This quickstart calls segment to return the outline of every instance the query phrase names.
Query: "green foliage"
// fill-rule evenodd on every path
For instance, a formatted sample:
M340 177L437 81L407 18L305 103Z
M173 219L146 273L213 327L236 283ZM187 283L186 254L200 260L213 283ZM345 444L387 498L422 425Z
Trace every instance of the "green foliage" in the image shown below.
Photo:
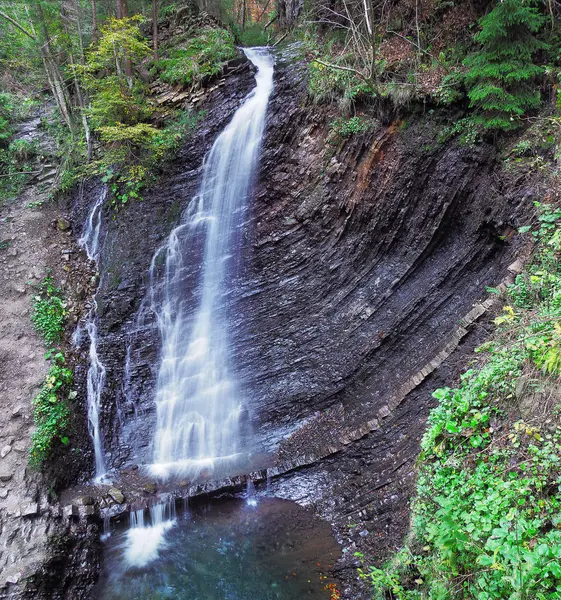
M355 116L348 119L342 118L336 119L330 123L330 128L331 134L339 138L344 138L352 136L356 134L367 132L372 130L374 126L374 122L372 120L357 116Z
M232 23L230 27L233 31L238 44L245 47L264 46L268 45L270 41L269 37L266 31L265 32L263 24L258 23L248 24L244 30L238 27L236 23ZM272 15L267 18L272 18Z
M10 124L11 115L13 111L12 96L6 93L0 93L0 146L8 141L11 137L13 133L13 130Z
M98 43L89 51L84 65L76 65L75 69L83 84L90 94L91 105L87 112L94 130L105 127L128 125L135 125L151 116L152 109L146 98L144 85L133 70L145 59L150 56L151 51L139 28L144 19L137 15L126 19L109 19L101 29Z
M412 537L407 546L384 569L368 568L362 573L373 585L376 598L392 597L403 600L422 599L446 600L474 598L484 600L521 599L558 600L561 596L561 427L541 428L539 421L510 419L522 373L537 393L552 384L549 378L561 376L561 271L558 258L561 251L561 210L539 203L540 214L537 227L531 232L539 245L535 260L508 290L509 303L495 321L498 329L494 339L479 348L483 364L463 374L458 389L443 388L433 392L439 404L430 414L427 431L422 441L418 483L412 514Z
M9 93L0 93L0 201L9 200L18 195L27 180L32 167L29 161L37 154L37 145L22 139L12 140L14 129L13 124L28 115L30 108L34 106L34 101L28 98L21 98Z
M61 289L55 285L53 277L49 274L43 280L40 285L39 292L34 298L33 310L31 315L31 319L36 330L41 336L43 340L48 346L61 341L64 328L64 324L66 316L66 306L63 300Z
M160 4L159 13L159 17L163 19L165 19L174 15L177 9L177 5L176 3L172 3L166 6L161 6Z
M356 75L347 71L340 70L327 67L316 61L312 61L309 66L308 90L313 101L319 104L332 102L336 100L343 100L343 104L347 105L357 100L365 98L373 94L373 90L362 80ZM325 62L340 62L344 60L344 57L338 58L333 58L328 56L320 58Z
M169 57L161 59L156 65L162 80L170 83L187 85L198 87L204 78L220 73L227 61L236 57L236 52L234 36L227 30L219 28L204 28L198 35L188 40L183 48L174 48L169 51Z
M33 401L33 412L36 429L32 436L32 443L29 456L30 464L37 469L48 459L57 443L68 444L66 433L70 425L70 410L67 400L73 376L72 370L66 367L63 354L53 349L47 353L46 358L51 360L51 365L40 391ZM56 285L50 272L41 282L38 293L35 297L31 319L35 328L45 343L50 346L62 340L66 311L60 287Z
M538 107L540 103L539 91L534 83L543 72L543 68L535 64L533 59L536 52L541 49L548 48L546 44L537 39L534 34L538 33L546 20L532 0L502 0L496 4L495 8L480 21L481 31L473 37L482 47L466 58L464 64L470 69L464 77L469 88L468 94L471 106L477 110L476 122L488 129L496 129L509 130L517 127L520 119L527 111Z
M9 200L17 196L28 179L29 175L33 170L33 166L30 161L34 158L37 152L37 145L26 140L20 139L13 141L6 147L0 147L0 200Z
M102 144L94 159L85 168L73 167L64 171L60 187L69 187L78 177L97 175L110 184L113 206L118 207L141 197L142 190L153 178L155 172L178 148L183 138L192 130L199 118L195 113L187 111L181 113L163 128L158 127L153 123L161 110L150 100L146 86L136 74L140 66L152 53L140 30L144 18L136 16L125 19L109 19L101 30L99 41L88 53L85 65L76 65L76 71L90 95L90 107L86 110L92 126ZM202 77L222 62L224 55L220 40L225 30L209 30L190 42L190 64ZM207 42L215 45L206 47ZM230 49L235 52L232 43Z
M40 391L33 401L33 412L36 429L32 435L32 443L29 454L30 464L37 469L49 458L58 443L65 445L69 443L67 435L70 424L70 409L66 398L73 395L69 391L73 378L72 370L64 366L65 360L61 352L57 352L52 356L50 368Z
M101 158L91 163L89 171L101 175L103 183L109 183L114 207L121 206L134 199L140 199L142 190L153 178L154 172L177 152L182 142L190 133L204 115L204 111L197 113L190 110L181 112L162 129L158 129L149 124L141 123L134 126L119 126L101 128L100 133L107 146ZM131 161L131 154L139 158Z

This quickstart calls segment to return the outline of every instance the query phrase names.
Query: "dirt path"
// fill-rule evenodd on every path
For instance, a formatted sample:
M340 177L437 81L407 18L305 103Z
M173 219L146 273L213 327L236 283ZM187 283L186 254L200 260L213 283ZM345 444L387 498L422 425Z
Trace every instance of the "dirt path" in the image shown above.
M47 554L47 539L64 520L58 503L49 502L48 491L54 482L28 467L28 455L33 429L32 400L39 390L48 369L44 346L34 330L30 318L36 287L52 267L56 280L65 286L69 270L69 250L74 242L71 233L60 219L58 210L49 199L54 171L51 165L42 164L42 175L28 186L17 200L0 204L0 598L19 598L29 594L33 583L29 578L42 566ZM38 127L39 118L20 125L20 137L39 140L40 146L50 143Z
M16 202L0 207L0 382L0 526L0 588L15 584L25 576L34 563L41 562L46 544L47 527L41 516L50 509L41 489L41 476L29 470L27 457L33 425L31 400L38 391L48 369L44 354L45 350L30 321L33 287L40 282L53 258L47 212L37 208L27 208L28 203L39 200L37 187L28 189Z

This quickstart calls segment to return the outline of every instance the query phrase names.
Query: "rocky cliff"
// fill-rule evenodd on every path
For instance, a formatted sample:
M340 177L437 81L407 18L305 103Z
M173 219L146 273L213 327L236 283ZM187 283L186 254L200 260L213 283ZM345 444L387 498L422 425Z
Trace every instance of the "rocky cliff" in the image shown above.
M419 441L431 402L430 391L455 376L465 348L471 348L486 332L475 324L491 306L484 286L495 286L518 270L512 265L522 249L514 230L528 214L536 191L532 181L507 179L493 145L463 146L456 140L441 141L444 125L458 116L418 110L404 118L378 123L372 131L339 140L330 134L329 122L336 116L332 109L311 104L307 95L305 63L288 52L278 55L275 84L251 219L246 228L244 269L233 283L228 303L233 313L234 362L247 399L257 454L266 454L268 463L277 465L273 487L278 495L313 505L335 525L346 548L364 548L379 559L399 542L407 527L407 506ZM103 442L112 467L119 469L150 461L154 421L153 391L158 364L159 334L148 316L139 317L154 252L177 223L196 191L204 155L252 85L252 71L244 62L215 84L204 101L205 118L153 189L145 191L143 200L114 213L106 206L102 225L101 283L97 294L101 359L108 370L102 410ZM99 192L99 183L92 182L81 196L72 200L72 219L78 229ZM355 571L340 571L344 581L356 581ZM357 598L353 582L348 584L347 596ZM354 569L352 557L340 564Z

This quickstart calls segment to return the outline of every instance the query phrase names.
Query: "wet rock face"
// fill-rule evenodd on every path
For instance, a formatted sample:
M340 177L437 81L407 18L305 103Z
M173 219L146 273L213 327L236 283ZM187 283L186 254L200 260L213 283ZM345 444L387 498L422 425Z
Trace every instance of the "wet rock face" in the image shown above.
M474 149L437 141L442 124L430 116L414 116L409 123L395 122L345 140L329 139L329 110L308 104L304 64L279 59L251 222L246 225L245 267L234 283L230 298L234 358L260 449L274 450L280 439L311 415L336 403L364 408L374 415L385 405L385 397L436 354L459 319L484 292L484 286L496 284L516 249L516 243L504 243L531 189L504 196L497 181L493 147L484 145ZM142 200L113 215L106 208L98 301L100 352L108 373L103 402L104 442L114 466L150 460L154 420L154 388L158 365L159 335L149 315L138 321L138 311L146 292L151 257L178 221L196 190L205 153L254 83L249 66L233 75L206 102L207 116L153 190L146 191ZM87 190L74 209L75 221L84 221L95 190Z
M404 470L408 483L429 403L430 382L410 394L395 414L389 414L387 399L443 349L459 321L484 294L485 285L497 285L518 250L518 240L510 235L527 210L533 191L527 183L514 187L502 181L493 146L462 147L456 141L438 142L443 123L433 115L414 115L407 121L379 125L374 131L338 141L329 135L330 110L308 104L304 64L279 58L251 219L245 230L244 265L227 300L231 313L234 362L252 420L258 448L270 451L317 412L333 407L366 420L375 417L383 421L382 427L320 466L340 492L334 510L339 515L357 504L344 490L355 487L366 471ZM102 412L104 443L114 467L151 460L154 419L154 389L159 357L159 335L149 315L137 318L147 288L149 264L155 251L176 224L197 189L203 157L254 82L247 67L232 76L206 100L207 117L156 186L144 194L144 200L124 209L114 218L107 209L104 216L101 287L98 296L100 354L108 372ZM380 491L376 498L382 513L403 504L404 497L379 480L364 479ZM95 190L87 190L75 208L74 219L84 221ZM297 477L311 480L319 474L312 467ZM305 443L293 451L306 455Z
M251 226L252 245L248 253L247 270L237 290L239 320L235 322L237 361L263 438L275 444L280 429L285 431L313 413L341 400L346 407L362 406L375 417L395 389L437 353L460 318L485 291L484 287L500 281L517 245L503 242L527 204L525 190L504 197L498 189L493 147L484 146L473 149L436 141L442 124L428 117L414 117L409 125L400 121L332 145L328 138L329 114L305 103L305 84L293 65L278 73L276 96L271 102L269 127Z
M100 236L101 254L99 261L100 282L97 295L99 344L98 351L108 374L103 395L101 417L104 447L109 456L109 465L118 467L131 462L150 461L149 447L153 437L154 411L154 387L159 355L159 336L154 322L149 318L138 320L138 312L147 290L149 268L154 253L177 223L197 189L204 156L254 84L253 72L248 62L235 61L232 70L218 83L200 108L204 115L197 129L174 160L168 164L156 187L145 192L142 200L116 212L105 204ZM91 208L101 192L101 182L90 181L73 201L73 221L79 229L85 222ZM127 350L130 346L131 359L127 368Z

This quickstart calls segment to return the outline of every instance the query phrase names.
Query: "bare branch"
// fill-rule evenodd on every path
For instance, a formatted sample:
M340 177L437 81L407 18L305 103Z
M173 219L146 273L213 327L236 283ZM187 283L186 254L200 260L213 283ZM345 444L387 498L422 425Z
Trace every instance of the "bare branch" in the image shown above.
M368 78L362 73L356 69L349 67L338 65L332 63L328 63L314 57L314 61L326 67L344 71L352 73L356 75L360 78L367 83L369 83Z
M11 17L2 11L0 11L0 16L8 21L12 24L27 36L33 40L36 40L36 37L32 33L27 30L21 25Z
M417 49L424 54L430 57L441 65L444 70L448 73L450 73L450 69L435 56L429 52L425 50L417 44L411 40L404 36L392 30L387 30L387 34L388 33L395 35L400 38L406 41Z

